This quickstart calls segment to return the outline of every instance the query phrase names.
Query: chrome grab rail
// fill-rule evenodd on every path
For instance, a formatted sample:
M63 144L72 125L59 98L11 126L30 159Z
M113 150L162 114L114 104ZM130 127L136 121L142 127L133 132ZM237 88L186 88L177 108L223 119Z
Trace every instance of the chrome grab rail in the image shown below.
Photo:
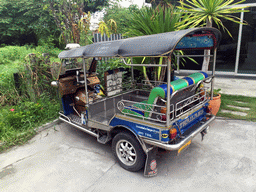
M162 108L166 106L155 105L157 104L151 104L143 103L127 100L122 99L122 100L117 103L117 107L120 112L126 115L134 116L135 117L139 117L135 115L130 113L123 112L123 109L132 109L143 112L147 112L150 113L149 117L140 116L143 120L148 119L146 120L151 120L161 122L166 122L161 119L161 115L167 115L164 113L160 113L156 111L153 110L155 108ZM133 104L136 104L143 105L147 106L152 109L152 110L144 110L133 106ZM159 117L157 118L151 118L152 114L155 114ZM175 112L174 111L174 110L172 110L170 114ZM174 107L172 104L172 109L174 109Z
M181 116L187 112L199 106L200 105L204 104L209 101L208 100L206 96L206 91L207 90L203 89L202 90L194 95L191 96L177 103L176 102L175 109L175 117L177 118ZM188 108L188 109L184 111L183 109L188 106L192 104L193 103L197 102L198 101L199 103L190 108ZM177 114L178 111L182 111L181 113Z
M171 110L169 114L171 116L170 121L175 121L173 120L177 119L186 113L198 107L203 105L209 101L206 94L206 89L199 89L201 90L197 93L191 96L176 103L176 105L172 104L170 106ZM152 109L161 108L165 107L164 105L160 105L143 103L129 100L125 100L123 99L117 103L117 107L120 112L126 115L137 117L139 117L131 113L123 112L123 109L137 110L137 111L150 113L149 117L139 116L144 120L151 120L165 123L166 121L161 119L162 115L167 115L164 113L160 113ZM146 110L133 106L135 104L147 106L149 107ZM194 103L195 104L187 109L184 108ZM152 114L156 114L157 118L152 118ZM198 102L197 104L195 103ZM151 109L153 110L148 110Z

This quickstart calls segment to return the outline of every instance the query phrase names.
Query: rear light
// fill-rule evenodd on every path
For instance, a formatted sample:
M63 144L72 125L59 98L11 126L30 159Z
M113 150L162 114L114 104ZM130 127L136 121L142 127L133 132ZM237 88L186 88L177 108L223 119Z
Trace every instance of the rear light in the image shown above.
M166 114L166 107L162 107L160 111L161 113Z
M205 91L203 90L204 86L203 84L200 84L199 88L200 94L201 96L205 95Z
M169 131L169 137L170 139L174 139L177 135L177 130L175 128L171 128Z

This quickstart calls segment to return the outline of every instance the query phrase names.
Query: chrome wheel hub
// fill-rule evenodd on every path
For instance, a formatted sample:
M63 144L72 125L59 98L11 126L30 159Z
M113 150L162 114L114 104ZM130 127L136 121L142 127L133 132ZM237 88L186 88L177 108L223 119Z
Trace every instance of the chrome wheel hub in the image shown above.
M116 152L118 157L121 161L124 164L128 166L132 166L136 161L137 159L137 155L135 149L131 143L125 140L119 140L116 146Z

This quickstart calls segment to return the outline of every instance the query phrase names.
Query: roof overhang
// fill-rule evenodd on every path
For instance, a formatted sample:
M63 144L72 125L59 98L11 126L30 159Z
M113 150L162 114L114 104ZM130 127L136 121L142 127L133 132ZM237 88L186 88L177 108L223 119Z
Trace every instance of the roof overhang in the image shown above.
M86 46L62 52L58 55L60 59L70 58L85 57L85 58L92 57L156 57L167 56L175 50L192 49L210 49L215 48L219 44L221 37L220 31L215 28L194 28L183 30L158 34L142 36L113 41L108 41L91 44ZM189 37L195 37L193 41L184 47L181 46L183 40L184 42L191 38ZM212 39L211 44L205 44L205 39L200 39L197 37L201 37L206 36ZM202 42L195 42L199 39ZM205 45L202 45L203 42Z

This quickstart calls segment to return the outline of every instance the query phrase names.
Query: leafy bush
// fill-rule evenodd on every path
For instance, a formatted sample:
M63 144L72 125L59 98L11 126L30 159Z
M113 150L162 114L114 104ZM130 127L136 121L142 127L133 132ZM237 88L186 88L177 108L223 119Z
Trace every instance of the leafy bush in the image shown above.
M15 46L8 46L0 48L0 64L8 64L14 62L12 61L20 60L24 60L25 56L30 53L31 53L31 49L26 49L25 47Z
M59 109L59 105L56 98L56 91L50 85L52 78L50 71L51 63L53 61L58 60L57 56L60 50L49 46L40 46L35 48L27 45L22 47L14 46L8 46L0 48L0 124L0 151L7 148L15 145L22 144L32 137L35 133L34 128L56 118L58 115ZM13 74L17 72L20 76L20 88L18 91L16 88ZM29 53L35 53L34 63L30 63L29 59L25 59ZM44 51L49 53L51 62L46 61L41 55ZM31 91L35 93L35 97L31 99Z
M27 78L32 80L35 86L40 87L45 93L45 90L52 92L52 88L50 86L50 82L51 76L49 68L52 61L59 61L57 56L61 50L56 48L52 48L49 46L41 46L34 48L31 46L27 45L22 47L14 46L7 46L0 49L0 105L7 105L5 104L13 105L25 99L28 99L30 94L31 90L28 90L28 83ZM34 76L28 77L25 72L24 63L26 63L25 57L30 53L34 53L37 57L37 62L33 66L26 68L34 68L31 70ZM21 91L16 89L14 80L13 73L17 73L18 71L23 82L23 86L20 81L22 92L20 95L19 92ZM43 53L49 53L50 58L51 62L47 65L46 67L45 60L41 55ZM38 81L33 81L36 79Z
M51 64L48 60L48 59L44 57L39 54L29 54L31 55L27 55L25 59L26 61L25 67L26 71L21 74L22 78L22 82L26 89L25 89L24 93L26 93L32 101L36 101L42 94L46 95L51 96L55 93L56 93L56 89L51 86L50 84L53 79L53 77L51 73Z
M41 53L48 53L50 57L52 62L55 61L59 61L58 56L58 55L61 51L60 49L56 48L52 47L54 46L49 46L43 45L45 46L38 46L35 48L36 52Z
M19 95L17 89L16 91L15 85L13 73L17 73L19 70L23 70L23 68L19 63L15 61L11 66L10 64L4 65L0 65L0 105L3 105L1 106L8 104L12 105L17 103L20 99L26 95L21 96Z
M56 101L52 101L44 99L41 99L36 103L29 101L24 102L19 105L17 105L10 109L15 109L13 110L9 110L6 116L6 120L7 124L16 129L18 129L28 127L34 127L31 125L35 125L43 121L45 121L45 119L49 119L53 118L48 114L51 114L54 118L59 111L59 107Z

